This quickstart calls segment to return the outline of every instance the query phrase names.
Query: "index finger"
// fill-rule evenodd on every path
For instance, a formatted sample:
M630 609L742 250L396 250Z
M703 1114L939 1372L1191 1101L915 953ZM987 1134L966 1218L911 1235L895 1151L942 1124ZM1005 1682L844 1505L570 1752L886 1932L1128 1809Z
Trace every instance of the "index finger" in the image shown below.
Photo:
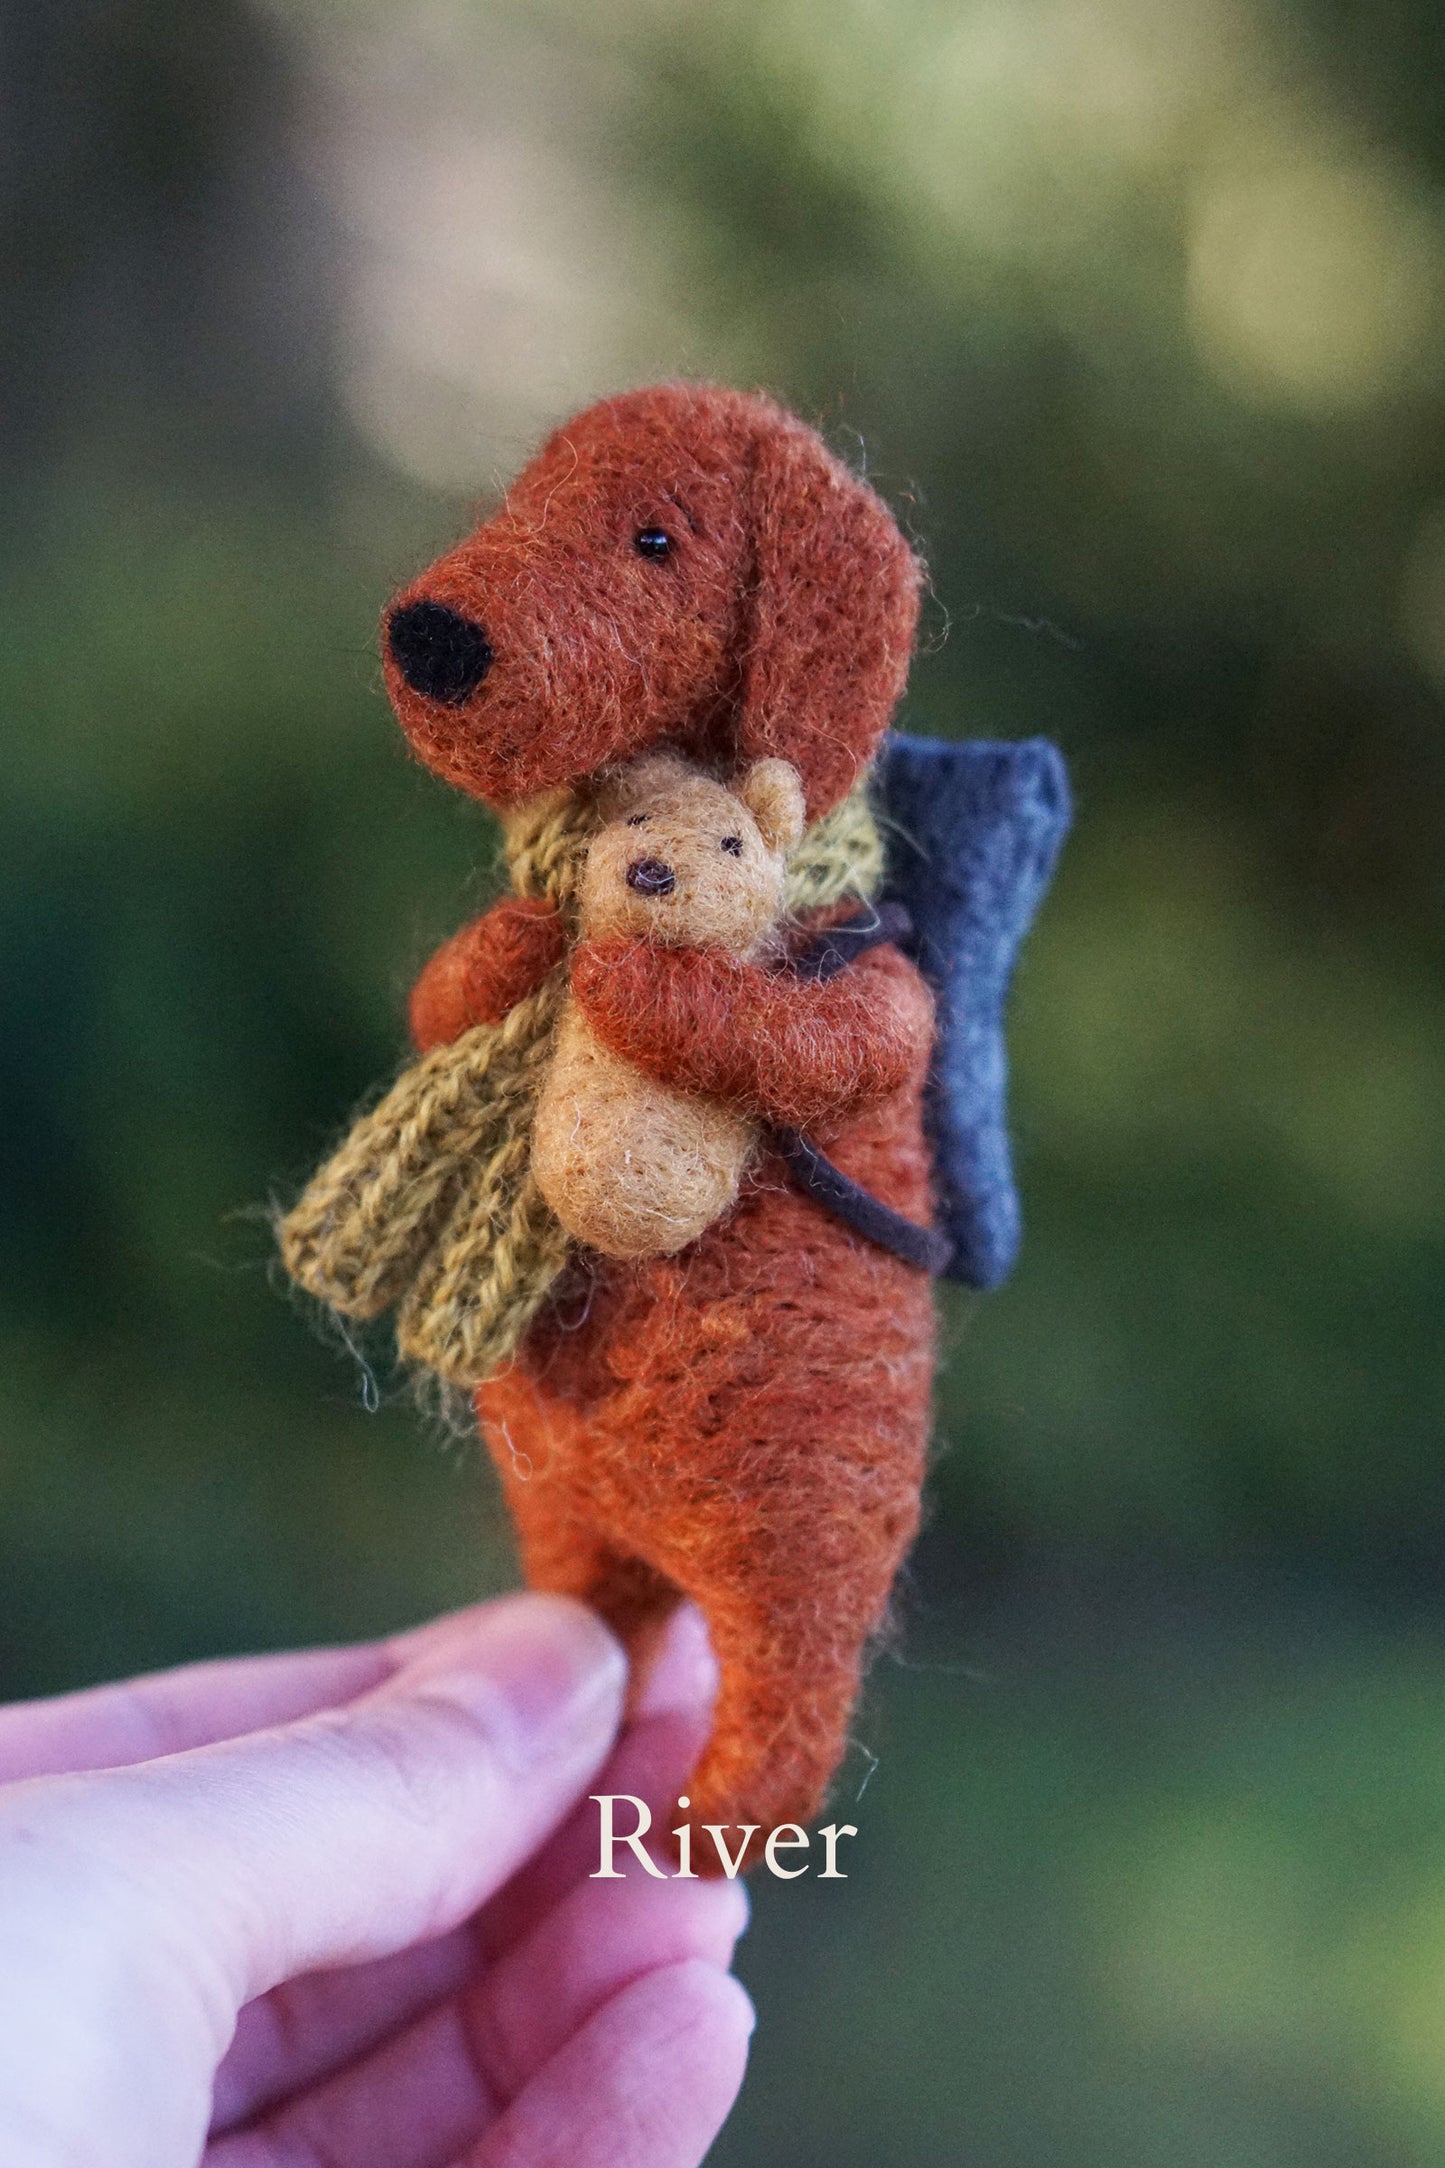
M391 1675L397 1660L382 1643L371 1643L199 1662L59 1696L0 1707L0 1783L31 1777L125 1767L291 1720L355 1697Z
M61 1695L0 1706L0 1783L27 1778L125 1767L288 1722L350 1700L380 1684L427 1645L465 1630L485 1606L471 1605L381 1640L194 1662Z

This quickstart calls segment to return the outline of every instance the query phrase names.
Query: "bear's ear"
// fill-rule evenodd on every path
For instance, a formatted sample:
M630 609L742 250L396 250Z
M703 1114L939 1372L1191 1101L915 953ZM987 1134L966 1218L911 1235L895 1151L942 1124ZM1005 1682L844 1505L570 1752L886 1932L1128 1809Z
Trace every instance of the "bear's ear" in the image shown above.
M744 775L738 788L738 795L751 814L767 847L774 852L788 852L800 841L805 825L805 807L802 786L796 769L785 760L770 758L755 762Z
M875 754L906 681L917 621L921 567L879 496L832 455L814 430L770 404L757 431L750 499L754 578L751 620L746 631L735 752L742 761L781 756L801 775L809 818L815 819L846 796Z

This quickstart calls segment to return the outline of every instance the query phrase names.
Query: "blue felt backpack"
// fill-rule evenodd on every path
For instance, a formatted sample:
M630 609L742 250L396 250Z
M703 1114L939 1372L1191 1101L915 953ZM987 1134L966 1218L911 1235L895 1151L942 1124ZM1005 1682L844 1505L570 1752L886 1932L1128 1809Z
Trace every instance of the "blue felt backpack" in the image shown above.
M875 794L885 833L888 869L879 901L821 935L792 966L804 975L826 979L879 941L894 941L915 960L935 994L937 1027L925 1109L932 1150L937 1219L929 1229L915 1224L843 1174L805 1135L793 1129L775 1129L774 1141L799 1186L855 1230L922 1269L985 1291L1001 1284L1018 1254L1020 1217L1007 1129L1004 1003L1019 948L1049 881L1072 813L1063 756L1048 742L935 741L894 733L887 738L875 775Z
M875 776L875 797L885 830L886 878L878 900L818 936L791 964L800 975L826 980L873 945L894 942L915 960L936 996L936 1033L924 1108L932 1150L936 1221L930 1228L917 1225L843 1173L805 1134L775 1127L772 1138L798 1186L851 1227L921 1269L985 1291L1001 1284L1018 1254L1020 1218L1007 1130L1004 1004L1018 950L1052 874L1072 809L1061 754L1048 742L935 741L894 733L886 741Z
M902 941L930 984L937 1003L937 1036L926 1107L941 1232L951 1247L945 1275L980 1290L998 1286L1018 1253L1020 1218L1006 1119L1005 997L1021 942L1049 883L1072 812L1064 758L1048 740L943 742L895 733L886 738L876 777L888 855L884 902L903 906L913 930Z

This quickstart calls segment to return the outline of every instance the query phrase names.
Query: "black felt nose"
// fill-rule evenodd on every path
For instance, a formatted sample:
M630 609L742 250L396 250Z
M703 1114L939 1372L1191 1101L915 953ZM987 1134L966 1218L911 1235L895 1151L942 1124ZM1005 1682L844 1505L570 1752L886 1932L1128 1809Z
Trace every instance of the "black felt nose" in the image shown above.
M644 858L633 862L629 867L626 875L627 885L642 896L667 896L676 886L676 874L662 861L655 858Z
M418 693L449 705L461 705L483 681L495 657L483 627L442 603L422 599L400 607L391 614L387 633L389 649L407 685Z

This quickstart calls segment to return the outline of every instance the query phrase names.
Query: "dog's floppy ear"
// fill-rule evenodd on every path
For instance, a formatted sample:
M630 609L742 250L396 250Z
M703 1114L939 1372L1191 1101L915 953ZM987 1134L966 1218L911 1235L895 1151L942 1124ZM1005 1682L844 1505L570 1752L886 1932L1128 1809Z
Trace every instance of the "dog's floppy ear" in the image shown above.
M805 807L801 783L796 768L782 759L765 759L756 762L747 770L738 787L738 794L752 815L763 841L771 852L787 852L794 848L802 836L805 820Z
M743 761L777 757L792 763L802 778L808 817L815 819L845 796L875 753L904 686L917 622L920 567L883 501L831 454L816 433L781 409L772 409L761 422L755 444L750 510L753 541L753 602L746 638L735 752Z

